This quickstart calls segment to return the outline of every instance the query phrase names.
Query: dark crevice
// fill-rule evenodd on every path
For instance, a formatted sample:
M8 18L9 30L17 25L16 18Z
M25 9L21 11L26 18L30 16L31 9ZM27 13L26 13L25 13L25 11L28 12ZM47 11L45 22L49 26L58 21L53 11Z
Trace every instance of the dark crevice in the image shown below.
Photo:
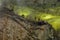
M60 2L60 0L56 0L59 2Z

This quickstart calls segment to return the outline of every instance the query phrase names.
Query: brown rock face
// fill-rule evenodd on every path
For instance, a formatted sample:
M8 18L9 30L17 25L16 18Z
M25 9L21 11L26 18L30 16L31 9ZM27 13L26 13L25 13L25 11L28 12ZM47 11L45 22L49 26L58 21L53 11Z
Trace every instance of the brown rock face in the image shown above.
M36 22L34 25L34 23L23 18L18 15L14 14L14 12L5 8L6 9L0 10L0 40L50 40L48 39L53 40L54 40L54 36L53 35L54 31L52 27L50 26L52 25L46 24L40 25L36 25Z

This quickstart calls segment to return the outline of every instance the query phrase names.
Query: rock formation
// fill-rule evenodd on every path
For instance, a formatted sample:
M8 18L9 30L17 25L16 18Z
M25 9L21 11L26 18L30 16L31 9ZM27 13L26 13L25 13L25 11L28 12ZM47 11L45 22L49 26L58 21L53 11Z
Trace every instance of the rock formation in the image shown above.
M47 23L43 23L42 21L41 23L38 22L29 21L29 20L25 19L24 18L14 13L13 11L6 8L3 8L0 10L0 40L54 40L55 37L54 37L54 30L51 25ZM43 24L41 24L42 22ZM38 24L37 24L38 23ZM39 25L40 24L40 25Z

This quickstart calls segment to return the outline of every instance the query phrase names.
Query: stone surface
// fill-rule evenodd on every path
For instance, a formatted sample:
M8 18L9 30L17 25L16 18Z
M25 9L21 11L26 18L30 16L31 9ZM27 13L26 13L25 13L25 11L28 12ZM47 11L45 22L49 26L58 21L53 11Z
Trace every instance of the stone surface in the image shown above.
M0 40L54 40L54 35L53 37L54 30L51 25L47 24L49 23L41 25L36 25L36 22L34 25L34 23L23 18L16 14L14 14L14 12L5 8L6 9L0 10Z

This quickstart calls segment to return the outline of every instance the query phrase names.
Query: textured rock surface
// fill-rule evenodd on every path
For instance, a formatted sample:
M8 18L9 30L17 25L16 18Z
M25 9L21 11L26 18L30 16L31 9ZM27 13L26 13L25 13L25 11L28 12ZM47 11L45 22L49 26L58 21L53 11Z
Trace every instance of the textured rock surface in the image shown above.
M4 10L0 10L0 40L54 40L54 36L53 35L54 31L52 27L52 26L47 23L47 24L40 25L36 25L36 22L34 25L34 23L23 18L19 16L14 14L14 12L11 12L13 11L6 9L2 9Z

